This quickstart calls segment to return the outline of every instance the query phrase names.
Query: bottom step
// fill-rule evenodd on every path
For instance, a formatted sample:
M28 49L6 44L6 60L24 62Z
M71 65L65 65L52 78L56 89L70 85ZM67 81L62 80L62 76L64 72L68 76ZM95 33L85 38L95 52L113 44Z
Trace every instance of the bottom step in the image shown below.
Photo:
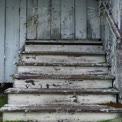
M122 111L122 108L116 108L104 106L98 105L61 105L54 105L36 106L22 106L24 105L19 106L9 105L5 105L1 110L3 113L3 120L6 121L24 121L41 122L98 122L106 120L114 119L117 118Z

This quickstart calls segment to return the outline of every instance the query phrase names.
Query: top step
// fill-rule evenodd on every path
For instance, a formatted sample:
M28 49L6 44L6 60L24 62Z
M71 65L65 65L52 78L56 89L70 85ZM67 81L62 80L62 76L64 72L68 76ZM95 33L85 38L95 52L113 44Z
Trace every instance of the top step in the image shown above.
M92 40L26 40L26 45L33 45L44 44L48 44L52 45L50 44L55 45L55 44L58 45L58 44L61 45L59 44L64 45L80 45L78 44L85 45L102 45L102 41L101 43L100 39L96 39Z

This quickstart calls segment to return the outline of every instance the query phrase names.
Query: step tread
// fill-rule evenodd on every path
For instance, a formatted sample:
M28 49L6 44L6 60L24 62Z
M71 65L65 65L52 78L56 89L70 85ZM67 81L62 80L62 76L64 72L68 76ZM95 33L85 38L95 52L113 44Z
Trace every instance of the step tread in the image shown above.
M94 80L94 79L98 80L96 79L100 80L98 79L105 80L113 80L116 78L114 76L108 75L53 75L52 73L52 75L35 73L19 73L21 74L17 74L13 75L13 78L16 79L62 79L73 80L77 79L76 80L80 79L79 80L83 79L90 80L88 79Z
M122 108L116 108L103 105L93 105L91 104L89 105L90 104L86 105L88 104L80 105L62 105L64 104L60 105L62 104L58 105L59 104L51 105L41 105L35 106L37 105L33 106L19 105L9 105L7 104L3 106L0 110L2 112L86 112L93 113L91 112L107 113L120 113L122 112Z
M112 66L108 63L41 63L37 62L39 63L29 62L30 63L26 62L20 62L16 64L18 65L16 66L74 66L87 67L109 67Z
M23 51L21 52L20 53L20 54L24 54L29 55L27 54L38 55L62 55L75 56L86 56L84 55L93 56L104 56L107 54L103 51L104 52L57 52L59 51L52 52L48 51L44 52L40 51L25 51L27 52Z
M26 40L26 45L32 45L45 44L57 44L70 45L80 45L78 44L85 45L102 45L102 41L99 41L99 39L89 40L84 40L86 39L82 40Z
M6 90L5 89L5 93L16 94L29 94L27 93L31 94L29 93L34 94L115 94L115 95L119 94L118 90L117 90L113 88L99 89L54 89L56 88L52 89L33 89L29 88L31 89L21 88L10 88Z

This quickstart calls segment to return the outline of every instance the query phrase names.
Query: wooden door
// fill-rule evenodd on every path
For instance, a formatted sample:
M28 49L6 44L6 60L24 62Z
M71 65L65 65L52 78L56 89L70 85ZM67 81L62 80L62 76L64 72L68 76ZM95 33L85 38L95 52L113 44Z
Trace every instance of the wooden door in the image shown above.
M98 14L98 2L95 0L27 0L27 39L89 39L87 38L92 39L100 38L100 22Z

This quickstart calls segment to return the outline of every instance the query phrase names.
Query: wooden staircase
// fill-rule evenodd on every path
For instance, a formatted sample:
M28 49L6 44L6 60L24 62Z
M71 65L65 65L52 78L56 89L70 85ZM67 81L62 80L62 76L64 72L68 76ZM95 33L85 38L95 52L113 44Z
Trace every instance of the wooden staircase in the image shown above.
M9 120L13 121L18 120L38 122L94 122L106 120L116 118L122 110L108 106L105 106L105 104L118 102L118 96L119 92L113 87L113 84L115 77L111 76L110 71L111 65L106 62L106 55L103 48L101 41L97 40L36 40L27 40L25 46L25 50L20 53L20 60L17 64L17 74L13 75L14 83L14 88L10 88L4 92L8 94L8 105L5 105L1 110L3 113L3 120L5 121Z

